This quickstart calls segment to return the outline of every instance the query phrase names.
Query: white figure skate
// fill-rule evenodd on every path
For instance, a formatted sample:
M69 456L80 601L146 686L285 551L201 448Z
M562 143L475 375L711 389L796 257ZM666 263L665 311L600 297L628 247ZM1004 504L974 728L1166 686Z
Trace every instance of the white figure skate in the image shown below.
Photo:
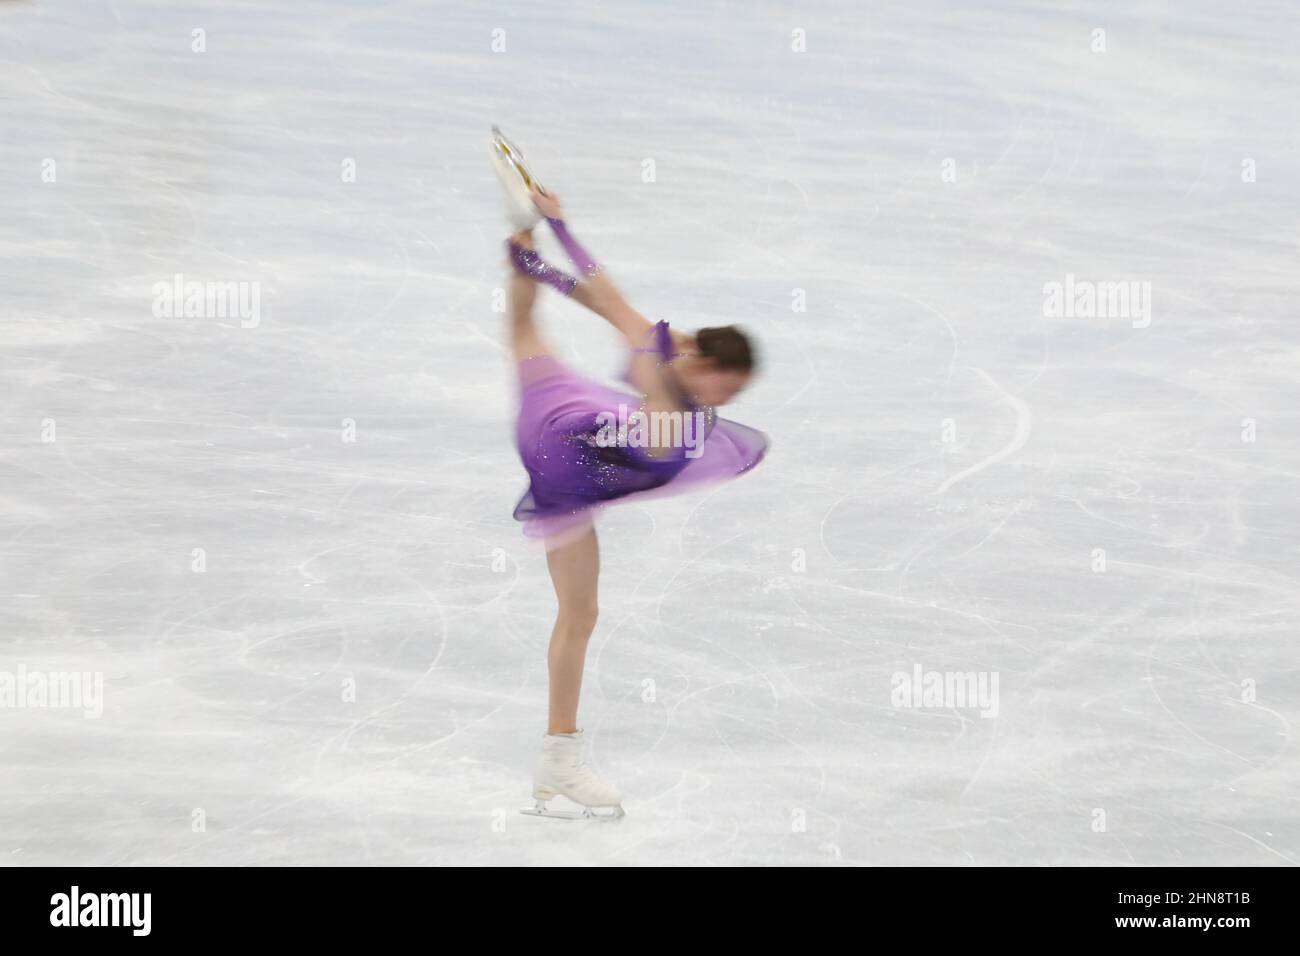
M598 777L586 764L584 754L586 742L582 730L569 734L545 735L542 753L537 762L533 792L536 806L520 811L525 814L566 819L594 819L609 820L624 817L619 790ZM561 795L580 805L581 810L557 810L547 807L546 802Z
M534 205L530 192L534 188L544 191L526 165L518 148L505 137L498 127L493 126L490 150L494 168L503 189L506 216L513 228L520 231L532 229L540 220L541 216Z

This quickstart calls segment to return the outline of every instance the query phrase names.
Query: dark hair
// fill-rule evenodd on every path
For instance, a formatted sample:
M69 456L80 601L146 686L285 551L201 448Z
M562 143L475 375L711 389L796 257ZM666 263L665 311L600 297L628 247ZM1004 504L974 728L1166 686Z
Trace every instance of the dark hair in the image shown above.
M757 365L755 351L748 336L738 326L731 325L718 327L710 327L699 329L694 336L697 348L700 355L711 360L716 368L723 370L753 371Z

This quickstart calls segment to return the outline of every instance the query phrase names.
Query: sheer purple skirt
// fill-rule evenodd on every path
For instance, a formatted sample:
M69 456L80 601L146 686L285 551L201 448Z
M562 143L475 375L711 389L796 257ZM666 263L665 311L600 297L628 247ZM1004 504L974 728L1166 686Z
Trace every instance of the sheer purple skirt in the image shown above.
M520 404L516 426L516 445L531 484L513 512L527 537L544 540L549 551L583 535L603 508L618 503L672 495L732 479L754 468L764 457L770 441L762 432L704 411L708 425L689 453L681 448L658 460L633 448L606 450L594 448L591 440L598 414L615 412L621 405L635 410L642 400L638 394L601 384L575 372L549 354L523 360L518 364Z

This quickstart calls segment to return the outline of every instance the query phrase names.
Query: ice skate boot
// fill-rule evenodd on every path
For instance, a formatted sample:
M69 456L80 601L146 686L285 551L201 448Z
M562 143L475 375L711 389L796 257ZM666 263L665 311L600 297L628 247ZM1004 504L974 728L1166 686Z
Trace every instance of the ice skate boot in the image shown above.
M622 796L616 788L602 780L587 766L584 755L586 744L582 730L571 733L545 735L542 753L537 762L533 792L536 806L520 811L525 814L570 819L618 819L625 815L621 806ZM546 804L549 800L561 795L579 805L579 810L550 809Z
M516 231L531 230L542 218L533 203L531 196L532 189L541 187L526 165L518 148L505 137L498 127L493 126L490 144L490 153L495 171L503 189L504 202L507 219Z

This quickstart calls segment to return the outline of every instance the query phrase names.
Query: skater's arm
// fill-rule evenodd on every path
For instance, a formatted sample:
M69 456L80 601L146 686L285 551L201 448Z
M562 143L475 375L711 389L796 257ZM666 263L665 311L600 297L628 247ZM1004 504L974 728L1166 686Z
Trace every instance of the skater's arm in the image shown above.
M633 354L630 372L630 380L645 396L645 409L648 413L684 411L678 392L666 378L673 373L661 367L666 358L661 347L654 324L629 304L591 256L571 234L562 218L563 212L558 197L535 189L532 194L534 204L547 220L560 243L581 274L569 295L604 318L625 337ZM663 457L673 451L669 447L645 449L653 459Z
M563 219L563 211L557 196L534 189L532 196L537 209L545 216L557 239L579 271L578 282L569 295L602 317L622 333L633 349L644 342L654 325L629 304L618 289L583 246L573 237Z
M579 281L570 296L604 318L625 337L631 347L635 349L639 343L644 342L654 325L624 299L619 291L603 273Z

